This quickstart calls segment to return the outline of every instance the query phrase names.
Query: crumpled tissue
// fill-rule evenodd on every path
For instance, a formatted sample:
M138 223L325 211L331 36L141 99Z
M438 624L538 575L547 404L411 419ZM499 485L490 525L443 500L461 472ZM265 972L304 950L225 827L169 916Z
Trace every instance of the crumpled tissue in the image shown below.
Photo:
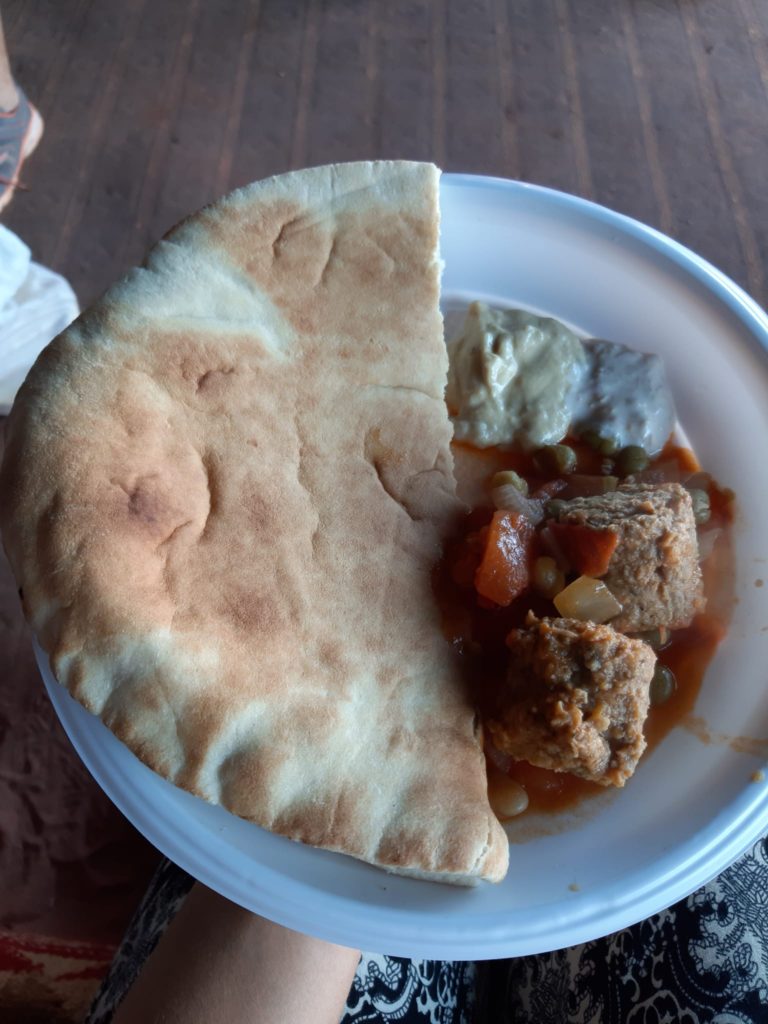
M32 261L29 247L9 230L0 224L0 416L8 412L18 389L41 350L76 318L79 312L77 299L69 284L63 277Z

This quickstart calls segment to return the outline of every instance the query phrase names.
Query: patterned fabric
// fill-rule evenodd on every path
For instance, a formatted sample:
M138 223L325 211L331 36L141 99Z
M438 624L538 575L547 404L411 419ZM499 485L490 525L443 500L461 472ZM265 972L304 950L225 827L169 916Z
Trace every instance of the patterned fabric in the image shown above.
M414 960L363 953L340 1024L631 1024L768 1024L768 839L762 839L744 858L689 898L631 928L583 945L547 954L484 964ZM86 1024L106 1024L194 882L189 876L166 860L155 877L127 933Z
M87 1017L85 1024L105 1024L111 1020L117 1007L137 977L143 965L157 944L165 929L178 911L194 882L194 878L165 858L154 876L128 928L107 975Z
M343 1024L378 1024L382 1022L397 1022L401 1024L470 1024L474 1007L477 965L471 962L446 962L422 960L411 960L375 954L363 954L347 1002L346 1012L342 1020Z
M494 1024L721 1024L768 1024L768 839L764 838L741 860L689 898L635 926L602 939L568 949L494 965Z

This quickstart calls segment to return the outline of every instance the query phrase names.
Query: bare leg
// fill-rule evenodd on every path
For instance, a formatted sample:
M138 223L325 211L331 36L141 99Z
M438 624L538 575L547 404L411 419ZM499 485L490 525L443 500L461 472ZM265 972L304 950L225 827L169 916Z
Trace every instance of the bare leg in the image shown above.
M238 907L198 884L194 887L115 1016L115 1024L300 1024L338 1024L360 957L360 952L327 943L285 929Z
M0 110L5 111L13 110L18 103L18 95L11 71L2 23L1 11L0 14Z

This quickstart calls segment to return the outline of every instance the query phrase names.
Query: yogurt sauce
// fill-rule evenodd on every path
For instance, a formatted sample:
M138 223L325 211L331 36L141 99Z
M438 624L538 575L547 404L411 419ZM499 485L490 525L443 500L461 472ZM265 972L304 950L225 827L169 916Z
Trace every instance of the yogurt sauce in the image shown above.
M617 449L639 444L651 455L661 451L675 424L674 406L661 359L609 341L599 340L583 342L561 322L516 309L498 310L476 301L469 306L461 335L448 345L449 369L446 399L453 417L455 438L480 448L518 444L529 450L561 441L570 432L577 436L588 431L614 443Z

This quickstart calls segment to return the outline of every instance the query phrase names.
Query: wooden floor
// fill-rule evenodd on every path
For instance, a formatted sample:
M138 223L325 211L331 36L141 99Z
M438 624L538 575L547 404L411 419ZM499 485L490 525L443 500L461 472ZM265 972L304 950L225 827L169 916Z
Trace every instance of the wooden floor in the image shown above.
M23 176L30 190L17 195L4 222L29 243L37 259L67 275L85 305L101 292L177 220L230 188L288 168L333 161L386 156L431 159L446 169L513 177L580 194L660 228L710 259L764 304L768 253L768 0L0 0L16 76L45 116L48 131ZM42 908L24 904L22 877L39 853L17 857L18 895L0 907L0 925L20 926L50 909L56 927L82 938L97 925L76 903L105 904L120 879L105 880L97 873L115 862L115 849L138 850L104 806L83 770L57 780L62 799L60 822L72 822L72 809L90 801L90 859L79 876L66 860L69 838L51 877ZM29 815L33 768L24 743L61 734L40 688L9 571L0 567L7 644L0 651L0 682L16 727L0 740L0 760L12 750L14 808ZM140 856L122 866L123 904L101 915L100 934L115 939L131 907ZM45 821L38 835L55 836L58 823Z
M284 169L329 161L385 156L433 159L444 168L522 178L589 197L662 229L708 258L764 303L768 254L768 3L761 0L140 0L1 0L11 52L19 79L47 118L48 132L25 177L32 192L19 196L6 222L30 243L38 259L69 276L84 304L96 296L175 221L229 188Z

